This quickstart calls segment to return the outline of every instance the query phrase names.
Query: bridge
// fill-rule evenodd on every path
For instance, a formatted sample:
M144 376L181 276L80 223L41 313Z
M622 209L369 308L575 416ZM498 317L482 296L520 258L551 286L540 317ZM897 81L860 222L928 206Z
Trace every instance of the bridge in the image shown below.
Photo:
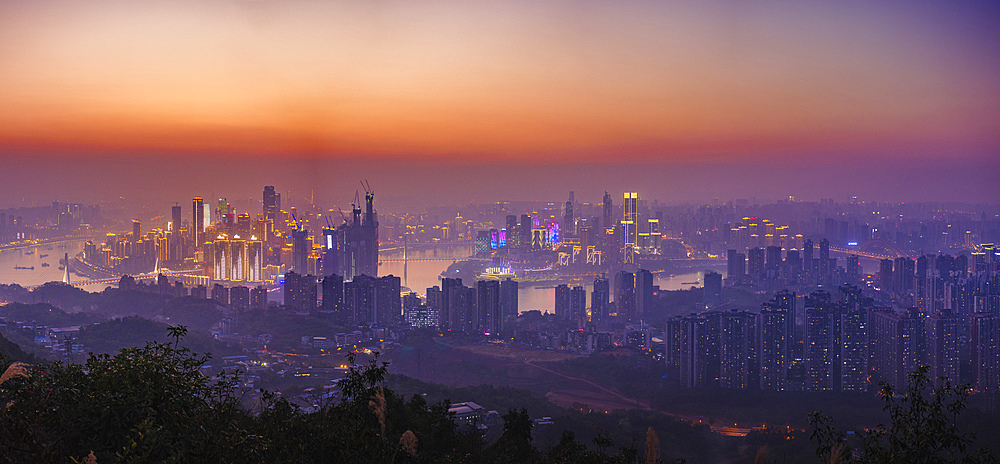
M460 261L490 261L490 258L464 257L446 257L444 258L438 257L436 258L380 258L380 263L395 262L424 262L447 261L451 262Z
M137 282L144 279L156 279L158 275L173 276L185 275L199 271L193 270L180 270L178 271L163 271L155 273L145 273L132 276ZM68 284L74 286L79 286L103 284L116 284L120 281L121 276L113 277L75 281L72 281ZM42 285L36 285L32 286L24 287L28 290L32 290L41 286Z
M858 256L877 260L886 259L892 260L896 258L909 256L905 251L901 249L893 243L883 240L870 240L863 243L859 246L853 249L831 246L829 251L849 255L853 254Z

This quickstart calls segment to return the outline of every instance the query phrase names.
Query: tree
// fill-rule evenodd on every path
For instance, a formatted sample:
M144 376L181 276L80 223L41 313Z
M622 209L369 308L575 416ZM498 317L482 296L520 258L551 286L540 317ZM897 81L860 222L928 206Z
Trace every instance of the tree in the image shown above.
M881 424L865 433L858 453L852 452L846 441L846 434L835 427L832 418L819 412L810 413L809 423L813 429L811 439L817 442L817 453L825 462L836 463L856 462L877 464L886 463L913 463L918 464L995 462L995 458L984 448L970 454L968 449L974 439L973 434L960 432L956 424L956 419L966 406L969 390L967 386L955 386L946 378L942 378L941 387L932 390L928 367L923 366L908 374L907 390L900 390L892 385L883 383L880 390L880 396L884 403L883 409L889 416L889 426Z

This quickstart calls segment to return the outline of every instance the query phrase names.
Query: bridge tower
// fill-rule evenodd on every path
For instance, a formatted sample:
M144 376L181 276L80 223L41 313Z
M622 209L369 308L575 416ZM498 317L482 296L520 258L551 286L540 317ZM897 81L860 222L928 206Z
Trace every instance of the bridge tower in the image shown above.
M70 263L68 259L68 253L64 253L64 259L65 263L63 276L62 283L69 285L71 284L69 271Z

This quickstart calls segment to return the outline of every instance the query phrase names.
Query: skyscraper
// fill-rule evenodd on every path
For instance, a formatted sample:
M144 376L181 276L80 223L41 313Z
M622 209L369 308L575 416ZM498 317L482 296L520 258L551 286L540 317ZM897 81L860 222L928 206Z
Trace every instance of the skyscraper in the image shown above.
M750 388L756 373L757 360L755 347L756 343L757 315L749 312L732 310L734 311L723 314L720 336L720 384L723 388L744 389Z
M806 311L805 330L804 358L806 370L806 381L805 390L810 391L827 391L832 390L834 381L833 370L834 357L832 351L834 344L833 309L829 293L818 291L807 297L805 307Z
M502 314L500 301L501 288L500 281L494 280L476 281L476 312L477 316L475 321L478 332L483 334L487 333L494 336L500 333L501 328Z
M746 270L746 255L737 251L736 249L729 249L727 252L727 285L739 285L742 283Z
M654 280L653 275L650 271L643 269L638 269L635 274L635 279L636 315L636 319L642 319L651 313L653 307L654 291L653 284Z
M204 241L204 200L200 197L195 197L193 200L193 213L191 230L193 242L196 248L200 248Z
M583 286L574 286L570 291L570 307L569 311L571 320L572 320L581 328L586 326L586 292Z
M171 209L171 215L172 221L169 230L176 234L180 231L182 222L182 209L180 205L174 205Z
M312 249L312 244L307 230L301 229L292 231L291 235L292 241L292 256L291 269L301 273L306 273L308 257Z
M378 275L378 218L373 206L374 198L374 192L367 192L365 196L365 212L363 221L361 215L362 211L359 205L354 205L352 210L353 216L353 221L342 225L337 229L340 242L339 262L340 274L346 279L351 279L357 275L363 274L374 276Z
M594 280L591 298L591 322L594 324L606 324L609 315L608 309L610 298L610 289L609 281L602 277Z
M500 328L502 332L507 328L517 316L519 311L518 306L518 282L509 278L500 283L500 299L501 313Z
M601 227L606 230L607 229L613 227L613 210L612 199L609 193L606 190L603 197L602 210L603 214Z
M557 318L562 319L569 319L570 315L570 287L566 284L560 284L554 288L555 295L554 302L554 312Z
M784 308L774 307L766 303L762 306L760 318L760 389L765 390L784 390L788 366L788 360L790 336L788 318L788 313Z
M266 219L276 219L277 215L280 210L280 193L277 193L274 186L265 186L263 192L263 213Z
M722 299L722 275L714 271L705 272L704 281L704 302L708 305L713 305L721 303Z
M615 275L615 302L617 315L626 321L635 319L636 313L635 278L633 273L625 271L621 271Z

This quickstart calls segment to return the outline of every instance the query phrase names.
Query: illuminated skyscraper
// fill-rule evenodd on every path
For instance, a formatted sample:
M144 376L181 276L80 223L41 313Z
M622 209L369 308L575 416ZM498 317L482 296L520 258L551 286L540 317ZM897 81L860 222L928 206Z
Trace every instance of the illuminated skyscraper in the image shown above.
M638 222L637 207L639 199L638 193L632 192L624 192L623 214L623 218L621 222L624 242L626 249L631 245L633 249L637 243L637 228Z

